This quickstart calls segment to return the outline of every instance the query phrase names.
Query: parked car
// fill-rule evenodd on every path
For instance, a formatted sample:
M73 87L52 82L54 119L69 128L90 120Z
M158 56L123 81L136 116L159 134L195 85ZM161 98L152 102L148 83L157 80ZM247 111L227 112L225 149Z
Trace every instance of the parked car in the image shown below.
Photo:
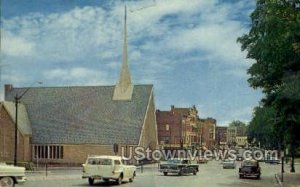
M25 176L25 168L23 167L17 167L12 165L8 165L4 163L1 163L0 166L0 186L3 187L14 187L16 183L17 184L23 184L27 180Z
M241 167L239 169L239 176L240 178L249 177L257 177L255 178L260 179L261 175L261 169L259 165L259 162L255 160L244 160L243 162L242 160Z
M225 159L222 164L223 165L223 169L227 169L227 168L231 169L235 169L236 165L235 160Z
M167 173L176 173L179 175L190 173L193 173L193 175L196 175L199 170L199 165L197 164L191 164L191 161L188 159L171 159L166 162L161 164L160 163L159 171L163 173L165 176L169 174Z
M123 180L128 180L129 182L133 182L133 180L136 175L136 166L132 165L127 165L125 164L126 160L122 159L122 157L118 156L91 156L89 157L88 157L85 164L83 164L83 174L82 178L87 178L90 185L94 184L95 180L102 180L106 182L110 181L108 180L113 180L119 185L121 184Z
M266 159L265 162L265 163L274 164L280 164L280 160L278 158L274 157L270 157Z

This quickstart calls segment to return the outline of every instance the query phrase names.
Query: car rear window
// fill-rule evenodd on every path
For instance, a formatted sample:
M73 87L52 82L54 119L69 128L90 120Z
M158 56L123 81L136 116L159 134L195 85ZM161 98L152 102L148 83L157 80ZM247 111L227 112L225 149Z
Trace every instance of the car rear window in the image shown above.
M243 161L242 166L257 166L258 165L257 162L253 161L249 161L245 160L247 161Z
M93 165L112 165L112 160L110 159L96 158L89 158L88 160L88 164Z

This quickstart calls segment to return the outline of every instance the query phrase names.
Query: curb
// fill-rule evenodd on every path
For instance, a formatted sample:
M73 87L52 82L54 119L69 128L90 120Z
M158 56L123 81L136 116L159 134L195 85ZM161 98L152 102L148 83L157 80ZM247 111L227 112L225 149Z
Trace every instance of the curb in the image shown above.
M279 174L275 174L275 178L277 182L280 186L281 187L283 187L283 185L278 175Z
M77 175L71 176L67 176L63 175L65 176L61 175L63 176L27 176L27 181L37 181L52 180L60 180L62 179L67 180L78 179L82 179L81 176Z

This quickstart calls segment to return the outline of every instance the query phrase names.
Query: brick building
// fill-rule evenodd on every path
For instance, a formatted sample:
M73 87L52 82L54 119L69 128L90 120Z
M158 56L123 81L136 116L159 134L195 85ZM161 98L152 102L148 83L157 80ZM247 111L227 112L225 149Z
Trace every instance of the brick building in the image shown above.
M203 148L212 149L215 147L216 142L215 137L216 139L216 120L212 118L207 118L205 119L199 119L200 121L200 144L201 144Z
M172 149L189 148L193 145L199 142L198 132L196 128L198 116L197 114L198 112L194 106L190 108L177 108L172 105L170 111L163 111L157 110L156 115L158 134L158 139L161 146L165 149Z
M0 119L0 126L1 131L0 135L2 155L1 160L12 160L13 153L11 148L15 144L12 142L14 127L14 117L12 103L16 94L20 95L26 92L26 94L22 97L20 107L18 111L19 116L28 116L28 121L19 121L19 133L20 137L18 143L19 147L18 160L31 160L35 162L66 163L83 163L88 155L95 154L106 154L110 155L114 154L113 147L115 143L120 145L118 155L122 146L138 146L155 148L158 144L153 91L153 85L133 85L131 82L131 76L129 72L127 54L126 17L125 15L124 35L123 62L119 81L116 85L110 86L86 86L64 87L45 87L15 88L11 85L5 85L5 102L1 104ZM24 126L28 127L28 131L22 132Z
M220 146L223 147L227 144L227 127L223 126L219 126L217 127L216 128L216 143L220 148Z

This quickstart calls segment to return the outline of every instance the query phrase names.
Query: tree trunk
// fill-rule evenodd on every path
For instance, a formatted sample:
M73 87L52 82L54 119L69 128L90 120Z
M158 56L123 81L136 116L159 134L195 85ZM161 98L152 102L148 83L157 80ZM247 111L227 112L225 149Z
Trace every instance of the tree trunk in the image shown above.
M291 167L290 173L291 171L291 173L295 173L294 162L295 155L293 154L292 154Z

